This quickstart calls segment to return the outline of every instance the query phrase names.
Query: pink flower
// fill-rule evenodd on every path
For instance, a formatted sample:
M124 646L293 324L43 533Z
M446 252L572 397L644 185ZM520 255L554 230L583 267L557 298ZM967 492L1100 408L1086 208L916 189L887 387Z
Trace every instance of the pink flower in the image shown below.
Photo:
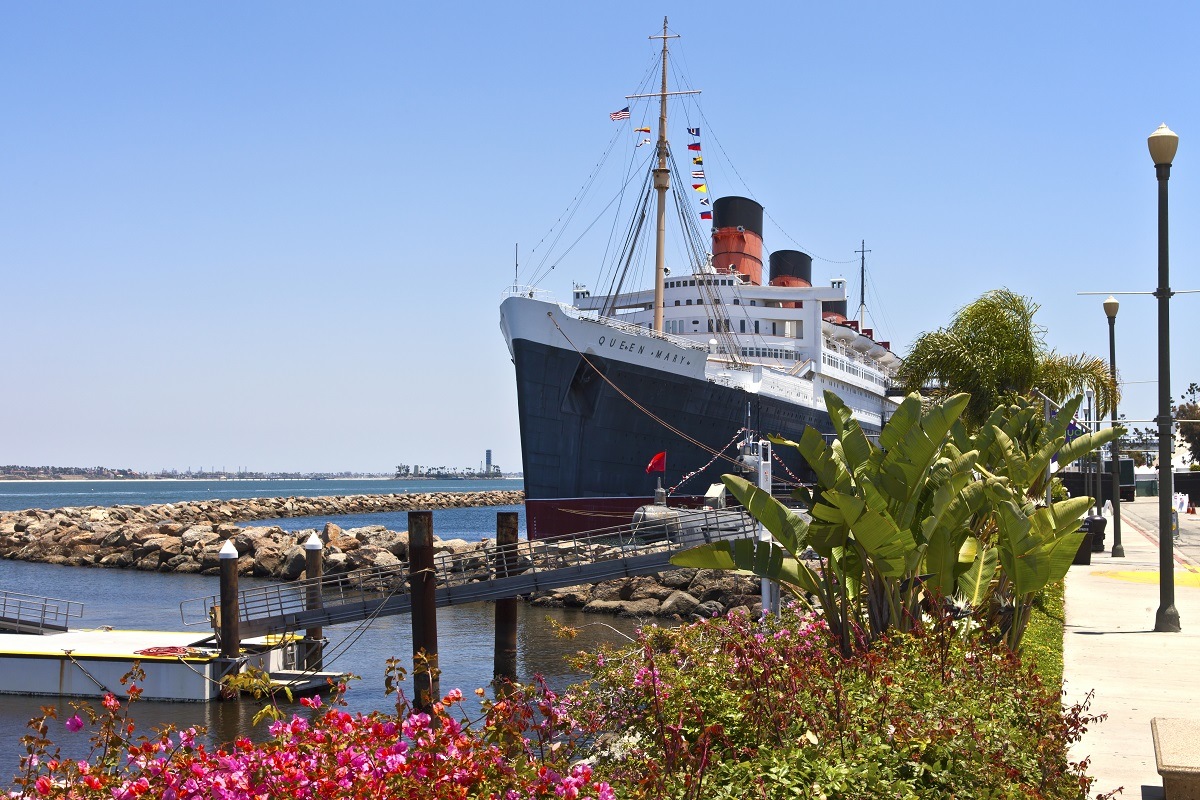
M110 692L105 694L102 701L105 708L110 711L113 711L120 707L120 701Z
M84 726L83 721L77 713L75 715L66 720L64 724L67 730L73 733L81 730Z
M314 696L301 698L299 702L303 705L314 709L322 707L323 703L320 695L312 695Z

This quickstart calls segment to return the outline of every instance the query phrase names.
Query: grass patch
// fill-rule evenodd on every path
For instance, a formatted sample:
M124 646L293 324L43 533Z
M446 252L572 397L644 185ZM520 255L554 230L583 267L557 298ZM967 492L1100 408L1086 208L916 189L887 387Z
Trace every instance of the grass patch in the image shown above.
M1026 661L1033 664L1047 685L1061 685L1063 673L1063 644L1065 620L1064 581L1059 581L1046 587L1039 595L1033 605L1030 621L1023 640L1022 653Z

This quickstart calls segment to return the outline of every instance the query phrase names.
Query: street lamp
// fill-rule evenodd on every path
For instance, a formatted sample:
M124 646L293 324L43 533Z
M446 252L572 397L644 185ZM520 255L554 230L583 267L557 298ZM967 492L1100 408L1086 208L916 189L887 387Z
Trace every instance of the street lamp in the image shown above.
M1172 293L1169 288L1168 213L1168 186L1171 164L1178 148L1178 136L1163 124L1148 137L1148 146L1155 167L1158 184L1158 286L1154 294L1158 300L1158 347L1159 353L1158 376L1159 407L1157 417L1159 441L1159 487L1160 606L1156 613L1155 632L1177 632L1181 630L1179 615L1174 603L1172 510L1173 492L1171 454L1172 423L1170 409L1169 301Z
M1110 448L1112 475L1113 535L1112 557L1125 557L1121 535L1119 456L1119 437L1113 439ZM1114 391L1110 412L1111 426L1117 428L1118 415L1116 395L1117 379L1115 356L1115 323L1120 303L1115 297L1110 295L1103 303L1109 327L1110 361L1110 373Z

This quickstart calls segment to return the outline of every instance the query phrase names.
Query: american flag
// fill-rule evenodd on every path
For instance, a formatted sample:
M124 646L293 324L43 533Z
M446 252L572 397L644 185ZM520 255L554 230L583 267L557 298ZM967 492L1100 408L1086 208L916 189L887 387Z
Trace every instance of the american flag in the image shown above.
M701 180L705 179L705 175L703 170L694 170L691 174L692 178Z
M614 121L628 120L630 117L630 109L628 106L616 112L610 113L610 119Z

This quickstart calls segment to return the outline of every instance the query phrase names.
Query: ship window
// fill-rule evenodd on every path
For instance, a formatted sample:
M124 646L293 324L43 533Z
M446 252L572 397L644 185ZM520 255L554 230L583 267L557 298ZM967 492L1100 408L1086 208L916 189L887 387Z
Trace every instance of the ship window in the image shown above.
M699 325L699 321L697 320L693 320L692 322L693 326L697 326Z
M695 286L696 284L695 280L690 280L689 283L690 286Z
M727 319L725 320L724 321L724 329L725 333L730 331L731 321Z
M689 306L692 305L692 301L691 299L687 299L686 304L687 305Z
M772 329L772 335L777 335L777 325L776 321L771 323Z
M756 306L756 300L751 300L750 303L751 306Z
M708 319L708 332L712 333L714 330L713 320L711 319L712 318Z
M754 324L754 331L755 335L760 333L759 326L759 321L755 319Z
M696 302L697 302L698 305L703 303L704 302L702 297L700 298L698 298Z
M795 338L799 339L803 339L803 320L796 320L796 331Z
M733 300L733 304L736 305L740 305L740 298L736 298Z
M677 306L681 305L681 301L677 299L677 300L674 301L674 305Z
M746 333L746 321L743 319L739 321L740 333Z

